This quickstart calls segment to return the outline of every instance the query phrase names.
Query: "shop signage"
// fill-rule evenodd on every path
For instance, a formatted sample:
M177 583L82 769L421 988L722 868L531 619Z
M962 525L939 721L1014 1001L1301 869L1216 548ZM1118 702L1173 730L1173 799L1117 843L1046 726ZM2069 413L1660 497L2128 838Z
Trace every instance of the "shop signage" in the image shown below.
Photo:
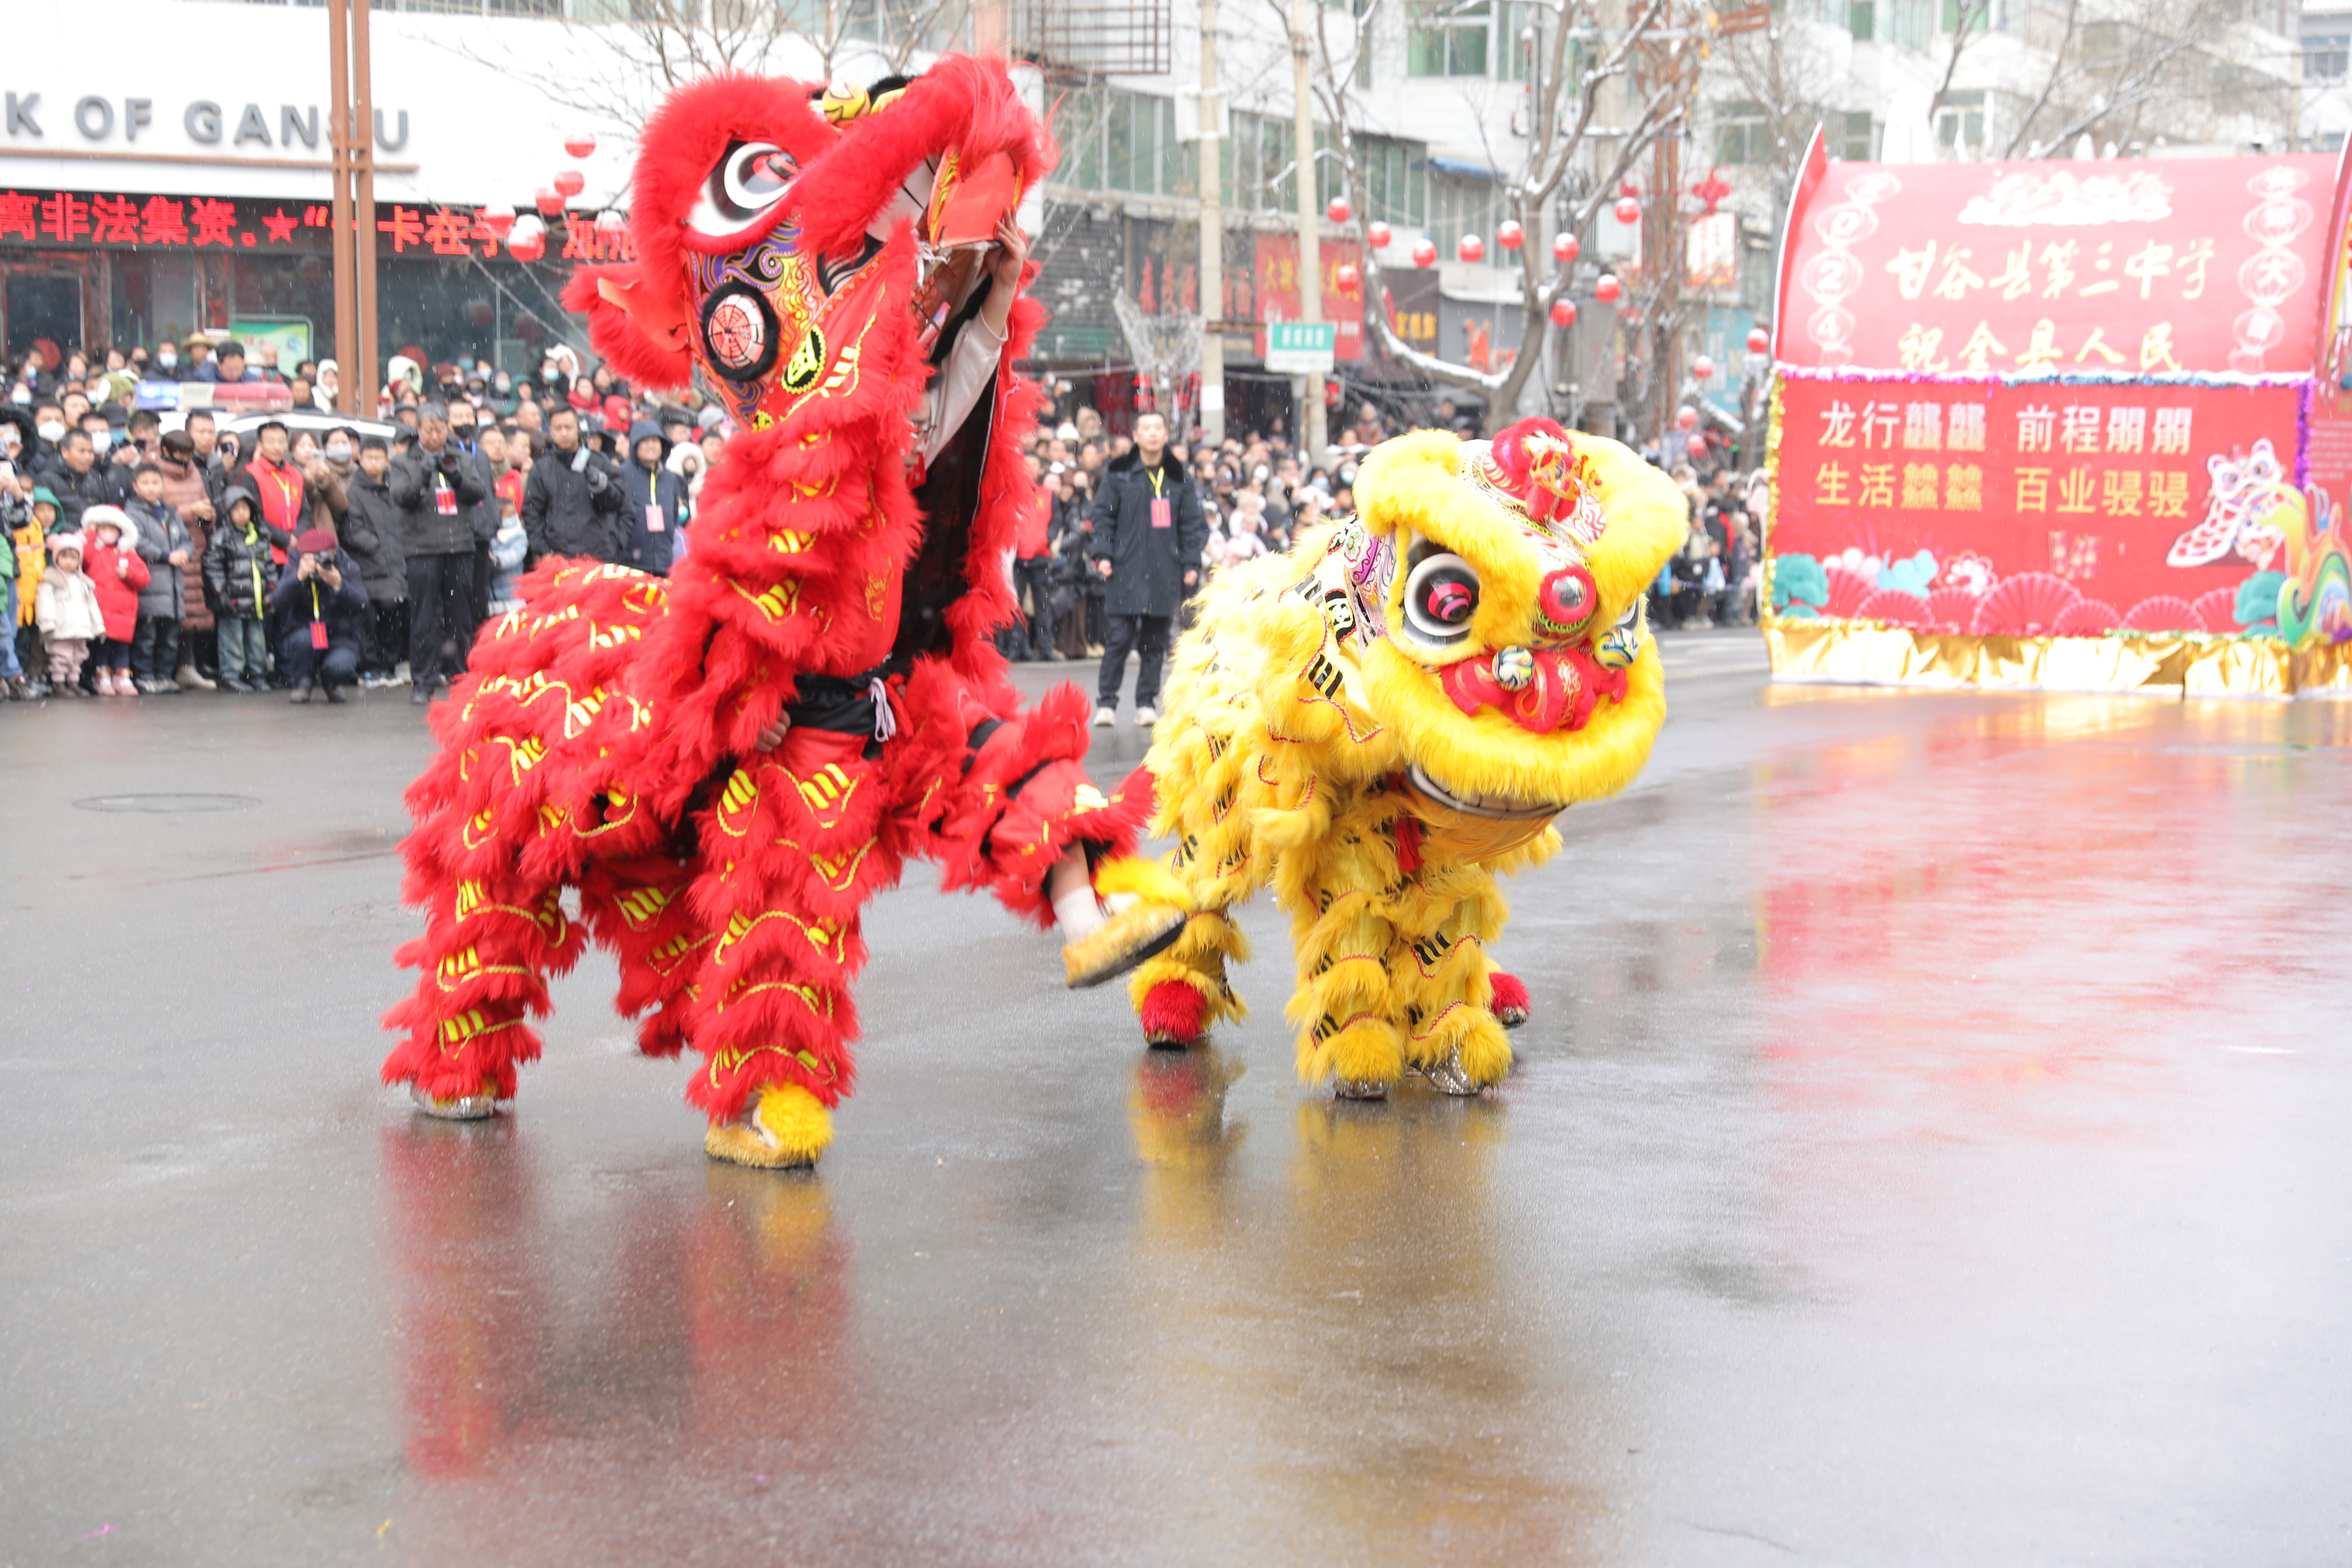
M226 198L0 189L0 246L28 245L47 247L324 252L330 248L332 213L330 205L268 198ZM378 203L375 222L379 255L496 258L502 243L472 207ZM625 233L609 237L596 229L593 214L567 214L548 223L548 255L554 259L599 261L634 258Z
M1267 324L1265 364L1270 372L1292 374L1328 374L1333 367L1338 329L1334 322L1273 321Z
M162 106L162 123L176 123L188 142L202 147L226 147L239 153L300 149L322 153L328 146L323 112L319 105L225 104L218 100L195 100ZM119 131L121 142L131 149L151 139L160 118L156 100L141 97L110 98L91 93L70 103L40 91L5 93L5 127L10 142L48 142L51 130L69 125L81 142L98 146L114 141ZM410 132L407 110L373 109L373 132L376 147L384 152L400 152L407 146Z

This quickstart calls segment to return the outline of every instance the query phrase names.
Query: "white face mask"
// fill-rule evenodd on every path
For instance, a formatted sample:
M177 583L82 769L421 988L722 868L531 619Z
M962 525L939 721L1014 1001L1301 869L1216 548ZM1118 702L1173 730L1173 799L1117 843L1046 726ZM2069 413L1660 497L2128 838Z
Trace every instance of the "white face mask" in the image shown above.
M352 449L347 443L334 442L329 444L324 450L329 460L340 464L351 461L352 455Z
M168 370L173 368L177 362L177 355L168 351L158 354L155 362L161 368Z
M89 433L93 449L102 455L111 445L113 437L110 429L97 429Z
M54 446L61 441L66 433L66 427L62 422L52 420L40 423L37 427L37 432L42 440Z

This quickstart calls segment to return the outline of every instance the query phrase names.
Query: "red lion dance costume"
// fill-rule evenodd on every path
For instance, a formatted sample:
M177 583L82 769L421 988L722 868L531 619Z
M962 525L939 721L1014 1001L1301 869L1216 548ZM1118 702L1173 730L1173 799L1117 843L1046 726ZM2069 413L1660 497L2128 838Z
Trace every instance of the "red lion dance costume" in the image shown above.
M541 1044L527 1019L548 1012L547 983L594 940L619 957L619 999L647 1055L700 1054L688 1096L710 1117L709 1153L756 1166L813 1163L830 1139L829 1110L852 1089L861 908L917 855L939 861L950 889L986 886L1013 911L1048 922L1047 869L1077 848L1093 863L1125 857L1152 803L1142 784L1107 797L1084 774L1088 705L1075 687L1061 687L1024 714L988 634L1015 614L1003 564L1031 489L1020 455L1035 394L1012 373L1045 313L1019 297L992 371L966 374L964 416L937 401L962 350L990 351L982 255L997 223L1052 165L1054 146L998 63L949 57L920 78L862 93L736 75L682 89L645 126L634 183L635 265L580 268L565 292L607 360L640 386L682 387L698 368L740 426L708 478L687 559L667 581L584 561L547 562L525 582L525 605L485 629L453 700L433 717L441 751L408 792L405 899L426 910L426 932L398 953L422 977L384 1022L404 1037L383 1069L437 1115L488 1115ZM1139 906L1097 934L1121 955L1098 980L1170 934Z

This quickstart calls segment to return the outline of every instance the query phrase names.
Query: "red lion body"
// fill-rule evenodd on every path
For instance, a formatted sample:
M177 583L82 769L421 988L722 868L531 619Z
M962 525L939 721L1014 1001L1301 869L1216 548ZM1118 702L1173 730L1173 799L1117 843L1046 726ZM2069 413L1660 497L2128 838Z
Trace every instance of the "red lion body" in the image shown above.
M404 1037L383 1072L438 1101L511 1096L518 1065L538 1056L547 984L594 940L620 959L619 1003L648 1055L701 1054L688 1096L719 1128L769 1089L797 1089L829 1108L851 1089L862 907L915 856L940 861L948 888L989 887L1012 910L1046 923L1045 872L1072 844L1124 854L1150 808L1147 790L1106 798L1085 777L1087 702L1066 686L1024 713L987 634L1015 613L1003 566L1030 485L1021 457L1035 393L1012 373L1045 312L1020 298L993 384L934 462L921 463L910 416L971 300L929 300L923 268L974 214L953 206L957 183L1003 206L1050 168L1053 148L999 65L952 57L863 116L834 123L798 83L727 77L681 89L645 128L634 188L635 267L581 269L565 294L610 362L640 384L679 386L699 367L740 424L706 481L686 559L667 581L592 562L550 561L526 579L523 606L485 627L452 700L432 716L441 751L410 789L404 898L426 910L426 932L398 953L420 984L384 1020Z

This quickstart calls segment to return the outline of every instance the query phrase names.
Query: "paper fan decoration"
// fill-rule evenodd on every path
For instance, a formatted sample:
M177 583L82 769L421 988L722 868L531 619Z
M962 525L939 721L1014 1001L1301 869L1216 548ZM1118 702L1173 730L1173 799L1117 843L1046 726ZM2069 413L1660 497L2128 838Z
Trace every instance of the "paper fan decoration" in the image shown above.
M2115 630L2123 619L2120 614L2105 602L2091 599L2079 599L2060 615L2054 627L2054 635L2064 637L2103 636Z
M2139 601L2124 619L2122 629L2143 632L2178 631L2200 628L2203 623L2197 605L2176 595L2157 595Z
M1998 583L1977 602L1970 630L1979 635L2053 636L2059 616L2082 597L2071 584L2053 574L2034 572L2018 574Z
M2227 635L2237 632L2236 604L2239 589L2235 586L2212 590L2192 602L2198 618L2194 624L2210 633Z
M1934 589L1927 597L1928 629L1949 634L1967 634L1972 630L1975 615L1980 600L1978 595L1958 586Z
M1860 618L1913 629L1930 629L1931 615L1928 601L1922 596L1895 590L1880 590L1873 593L1860 605L1857 614Z
M1828 585L1828 600L1822 611L1826 616L1852 618L1862 615L1864 603L1878 592L1874 583L1866 577L1836 565L1829 565L1824 569Z

